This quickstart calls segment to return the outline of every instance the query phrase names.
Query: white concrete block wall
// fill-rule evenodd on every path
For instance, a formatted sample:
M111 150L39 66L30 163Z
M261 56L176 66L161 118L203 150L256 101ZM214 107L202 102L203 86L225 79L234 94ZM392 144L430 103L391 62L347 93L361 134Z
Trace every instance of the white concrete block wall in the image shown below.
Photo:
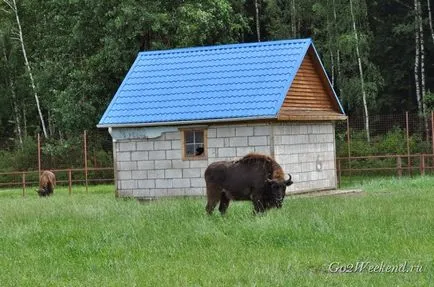
M121 140L114 141L117 185L117 189L120 196L132 196L145 198L149 197L195 195L205 195L205 188L204 171L209 164L216 161L237 159L251 152L259 152L264 154L271 155L273 151L271 147L274 143L274 152L276 159L281 165L286 173L292 173L295 184L287 191L296 191L327 188L334 188L336 184L336 177L334 157L334 127L332 123L301 123L285 122L273 125L267 124L242 124L226 126L222 125L209 126L207 130L208 138L208 158L204 160L182 160L181 147L181 134L179 130L162 133L160 137L147 139ZM270 139L274 132L274 141Z
M275 150L275 157L286 173L292 173L294 184L286 190L287 192L302 191L322 189L331 189L336 188L337 184L336 180L334 124L330 122L320 123L309 123L285 122L275 126L274 134Z

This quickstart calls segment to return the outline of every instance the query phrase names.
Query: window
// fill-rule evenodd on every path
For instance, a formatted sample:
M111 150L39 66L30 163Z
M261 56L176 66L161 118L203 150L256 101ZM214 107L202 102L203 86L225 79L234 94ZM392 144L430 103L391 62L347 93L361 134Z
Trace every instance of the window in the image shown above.
M182 134L181 138L182 150L183 159L202 159L206 158L206 142L207 134L205 129L187 129L181 130L181 134Z

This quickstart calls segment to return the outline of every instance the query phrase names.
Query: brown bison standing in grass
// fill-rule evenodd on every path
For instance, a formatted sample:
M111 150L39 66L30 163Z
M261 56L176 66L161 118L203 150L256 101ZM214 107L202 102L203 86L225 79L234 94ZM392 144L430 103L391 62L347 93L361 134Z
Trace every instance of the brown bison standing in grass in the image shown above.
M54 173L50 171L43 171L40 178L40 186L38 190L37 191L40 197L41 196L49 196L53 194L56 183L56 179Z
M209 215L220 201L219 210L222 215L228 208L230 200L249 200L253 202L254 209L255 213L263 212L267 209L274 207L281 208L285 194L286 187L293 183L290 174L288 180L284 180L284 173L281 167L275 160L268 156L254 153L251 153L238 160L234 161L221 161L210 164L205 171L205 177L207 193L207 201L206 210Z

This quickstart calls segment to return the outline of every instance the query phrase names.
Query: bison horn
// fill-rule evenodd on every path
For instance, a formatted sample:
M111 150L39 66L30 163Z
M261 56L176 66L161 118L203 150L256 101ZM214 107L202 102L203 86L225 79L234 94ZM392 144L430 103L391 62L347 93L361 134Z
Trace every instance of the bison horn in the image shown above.
M289 186L290 185L294 182L292 182L292 177L288 172L289 178L286 182L285 180L285 185Z

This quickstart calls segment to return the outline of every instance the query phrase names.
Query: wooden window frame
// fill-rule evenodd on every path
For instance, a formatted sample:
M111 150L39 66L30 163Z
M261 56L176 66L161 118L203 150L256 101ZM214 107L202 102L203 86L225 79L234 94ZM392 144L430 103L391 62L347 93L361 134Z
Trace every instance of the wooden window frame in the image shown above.
M182 160L186 161L187 160L205 160L208 158L207 151L208 142L207 139L207 128L205 127L193 127L191 128L182 128L180 129L181 137L181 144ZM187 132L188 131L199 132L203 132L203 140L204 152L200 155L196 156L188 156L186 155L186 151L185 144L186 146L185 137L185 132Z

